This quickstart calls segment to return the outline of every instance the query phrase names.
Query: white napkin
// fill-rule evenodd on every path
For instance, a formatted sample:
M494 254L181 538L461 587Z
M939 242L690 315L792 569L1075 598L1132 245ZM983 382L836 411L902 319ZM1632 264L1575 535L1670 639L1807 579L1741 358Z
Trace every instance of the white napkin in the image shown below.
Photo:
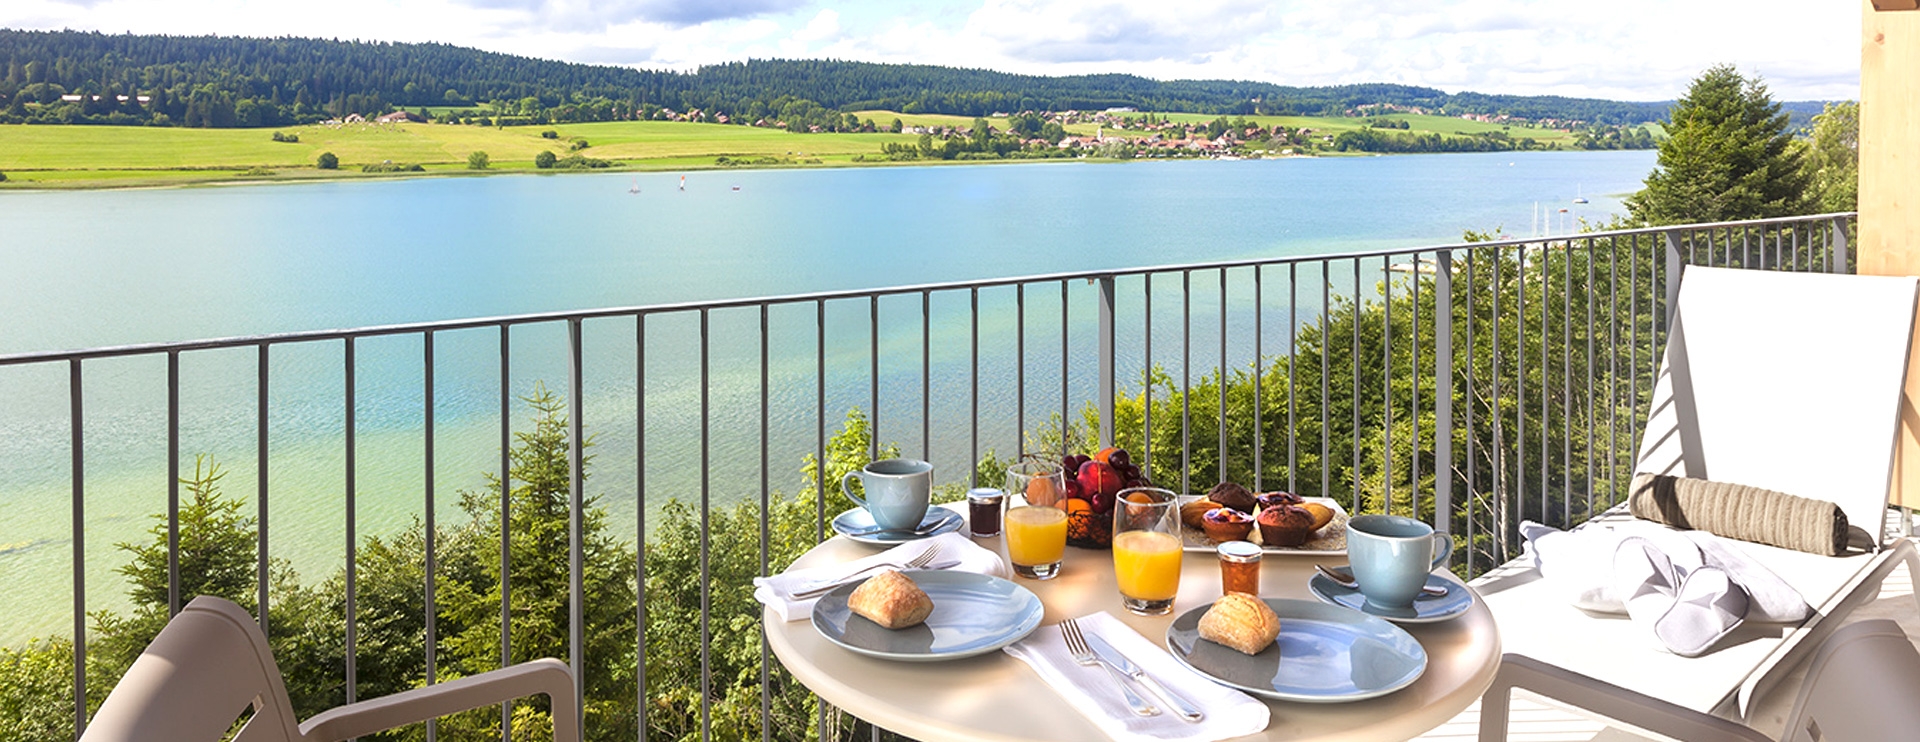
M1077 619L1083 634L1100 636L1146 672L1200 709L1206 717L1194 724L1167 710L1167 704L1151 691L1134 683L1135 691L1162 711L1151 718L1136 716L1128 707L1104 667L1080 665L1074 661L1057 626L1045 625L1003 651L1027 663L1072 707L1088 717L1114 740L1184 740L1210 742L1257 733L1269 725L1269 706L1251 696L1216 683L1182 665L1166 651L1104 611Z
M773 609L786 621L809 618L814 605L821 596L796 600L791 593L820 583L845 577L869 566L884 564L900 566L918 556L931 546L937 545L940 549L933 564L959 562L947 568L1011 579L1011 571L997 554L977 545L959 532L951 532L930 538L906 542L882 552L860 559L834 565L794 570L771 576L754 578L754 598Z

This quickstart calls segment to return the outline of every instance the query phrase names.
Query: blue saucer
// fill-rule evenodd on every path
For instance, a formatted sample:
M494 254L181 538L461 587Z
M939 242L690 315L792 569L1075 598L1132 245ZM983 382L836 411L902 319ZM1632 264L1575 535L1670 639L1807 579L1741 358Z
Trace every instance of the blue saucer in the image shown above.
M1389 607L1375 605L1356 589L1341 586L1324 575L1316 573L1310 578L1308 587L1314 596L1323 602L1359 611L1398 623L1408 624L1431 623L1449 620L1462 614L1472 606L1475 599L1471 590L1451 578L1436 574L1429 574L1427 585L1446 587L1449 593L1444 596L1430 596L1423 594L1415 599L1411 607Z
M889 531L865 533L879 527L865 508L856 507L841 513L832 519L831 526L836 533L862 543L887 546L923 539L959 530L964 524L965 518L953 510L935 505L929 507L921 522L914 530L928 532L923 535L916 535L911 531Z

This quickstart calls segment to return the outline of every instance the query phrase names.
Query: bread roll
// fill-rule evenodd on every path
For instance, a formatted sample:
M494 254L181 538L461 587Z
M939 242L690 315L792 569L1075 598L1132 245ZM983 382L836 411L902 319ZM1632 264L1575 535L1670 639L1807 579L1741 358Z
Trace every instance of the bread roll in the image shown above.
M1261 600L1243 593L1229 592L1216 601L1199 620L1198 629L1201 638L1227 646L1247 655L1256 655L1273 644L1280 631L1280 622L1276 614Z
M848 597L848 606L851 611L889 629L901 629L920 624L929 616L934 606L929 596L910 579L896 570L888 569L880 572L857 587Z

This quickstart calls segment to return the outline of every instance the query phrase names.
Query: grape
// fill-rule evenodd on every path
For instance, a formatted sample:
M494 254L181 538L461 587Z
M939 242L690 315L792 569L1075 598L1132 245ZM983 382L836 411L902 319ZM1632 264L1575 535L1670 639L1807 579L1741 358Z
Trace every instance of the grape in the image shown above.
M1132 464L1130 454L1124 449L1117 449L1109 456L1108 463L1114 466L1117 470L1126 471L1132 468Z

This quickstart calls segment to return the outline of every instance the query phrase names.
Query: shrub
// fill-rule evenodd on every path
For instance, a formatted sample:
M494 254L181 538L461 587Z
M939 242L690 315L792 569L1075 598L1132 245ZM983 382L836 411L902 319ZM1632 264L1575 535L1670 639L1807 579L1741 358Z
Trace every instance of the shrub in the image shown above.
M332 170L338 168L338 159L332 152L324 152L318 156L316 163L316 168L324 170Z
M480 170L489 168L490 158L484 151L475 151L470 153L467 159L467 167L470 169Z
M2 172L0 172L0 182L5 182L7 178L6 179L6 175Z
M569 138L569 147L570 151L577 151L585 148L589 146L587 140L583 137L575 137Z
M558 132L550 129L542 132L540 136L546 139L558 139Z
M300 140L297 134L287 134L277 131L272 134L272 140L276 142L296 143Z
M551 151L540 151L534 158L534 163L537 169L549 169L554 167L557 157Z
M394 163L390 159L378 164L370 164L362 167L362 172L371 173L417 172L423 172L424 168L418 163Z
M595 169L611 167L612 162L607 160L582 156L578 154L559 159L555 163L555 167L566 169Z

